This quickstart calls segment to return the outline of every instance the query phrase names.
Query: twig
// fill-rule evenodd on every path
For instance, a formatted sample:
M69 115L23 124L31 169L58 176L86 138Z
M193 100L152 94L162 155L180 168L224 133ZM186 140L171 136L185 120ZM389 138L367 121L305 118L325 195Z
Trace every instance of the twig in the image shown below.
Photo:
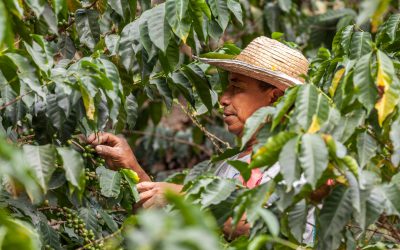
M34 91L32 88L31 90L23 94L18 96L14 99L6 103L1 106L0 107L0 111L13 104L17 102L23 98L24 97L34 92ZM39 87L41 88L45 87L49 85L55 81L50 81L46 83Z
M152 136L169 141L171 141L189 145L195 147L196 147L205 153L209 156L213 155L212 154L212 152L206 148L198 144L185 140L173 137L170 137L159 134L148 132L135 130L133 131L126 131L126 133L130 133L128 132L135 134Z
M179 101L176 101L177 105L178 104L185 114L189 116L189 117L196 126L206 135L217 149L220 152L224 152L218 144L217 141L224 145L228 148L231 148L230 144L227 142L226 142L219 138L215 135L210 132L202 125L200 123L193 114L188 111Z

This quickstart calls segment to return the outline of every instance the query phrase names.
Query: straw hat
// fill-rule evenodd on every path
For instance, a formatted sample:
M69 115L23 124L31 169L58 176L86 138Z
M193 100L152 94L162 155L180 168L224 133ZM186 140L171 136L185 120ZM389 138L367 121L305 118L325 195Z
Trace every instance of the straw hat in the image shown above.
M301 52L291 48L282 43L264 36L262 36L255 39L238 55L233 59L214 59L194 57L202 62L216 66L228 71L238 73L244 75L263 81L283 90L291 86L304 83L304 79L300 75L307 75L308 66L308 62Z

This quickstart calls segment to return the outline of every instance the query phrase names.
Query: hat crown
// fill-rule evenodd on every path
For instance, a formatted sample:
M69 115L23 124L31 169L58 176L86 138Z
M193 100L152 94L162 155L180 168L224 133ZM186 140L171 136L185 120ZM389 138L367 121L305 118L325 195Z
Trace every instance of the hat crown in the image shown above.
M307 59L302 54L302 53L276 40L264 36L260 36L249 43L235 59L254 66L274 71L281 72L302 82L305 80L300 76L307 74L309 64Z

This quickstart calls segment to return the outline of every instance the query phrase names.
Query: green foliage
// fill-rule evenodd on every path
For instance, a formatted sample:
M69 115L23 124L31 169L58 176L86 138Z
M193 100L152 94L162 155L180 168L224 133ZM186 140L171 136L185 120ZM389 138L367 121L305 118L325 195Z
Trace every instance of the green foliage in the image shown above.
M103 0L89 1L31 1L0 0L0 175L2 182L0 193L0 244L3 249L120 249L259 249L308 247L322 249L351 248L352 243L365 250L377 246L398 247L400 202L398 169L400 160L399 115L400 87L399 74L400 16L392 12L400 6L389 1L362 1L360 7L340 1L344 7L330 8L332 1L302 1L170 0L152 6L150 1ZM310 59L310 68L304 85L292 87L273 106L260 109L247 121L241 142L241 150L258 133L251 162L229 161L247 181L253 169L270 167L279 162L280 172L266 183L249 190L235 180L216 178L212 171L219 160L224 160L238 150L228 149L211 163L201 163L186 173L176 174L171 180L185 184L186 197L165 194L170 206L162 210L141 211L132 215L132 205L140 199L136 187L139 180L135 172L127 169L116 171L110 169L91 147L81 142L81 136L107 131L114 133L137 133L130 139L137 142L137 152L149 166L173 151L180 159L180 167L187 166L189 160L183 152L212 154L212 142L204 139L204 131L218 131L221 119L211 111L217 106L217 96L225 87L226 74L192 59L192 55L203 55L210 58L233 58L241 50L229 41L218 50L219 41L232 40L243 48L252 38L263 34L269 35L303 51ZM176 132L174 140L188 144L167 143L159 138L169 138L171 132L161 128L163 114L183 98L187 103L186 108L198 116L193 119L198 123L213 122L213 126L207 125ZM249 237L226 240L220 236L223 224L231 218L224 228L237 227L244 215L250 227ZM306 242L303 238L310 210L314 218L315 241ZM208 114L213 119L201 119Z

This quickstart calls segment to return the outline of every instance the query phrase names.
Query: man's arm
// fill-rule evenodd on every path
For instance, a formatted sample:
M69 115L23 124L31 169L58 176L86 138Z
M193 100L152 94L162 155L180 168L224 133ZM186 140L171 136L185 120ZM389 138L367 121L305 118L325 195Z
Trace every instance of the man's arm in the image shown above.
M120 168L129 168L135 171L138 175L140 179L140 182L145 181L151 181L151 179L146 172L142 169L137 160L129 145L125 139L121 137L108 133L101 132L98 134L92 134L87 138L87 142L95 147L96 152L106 160L107 165L111 168L116 170Z

